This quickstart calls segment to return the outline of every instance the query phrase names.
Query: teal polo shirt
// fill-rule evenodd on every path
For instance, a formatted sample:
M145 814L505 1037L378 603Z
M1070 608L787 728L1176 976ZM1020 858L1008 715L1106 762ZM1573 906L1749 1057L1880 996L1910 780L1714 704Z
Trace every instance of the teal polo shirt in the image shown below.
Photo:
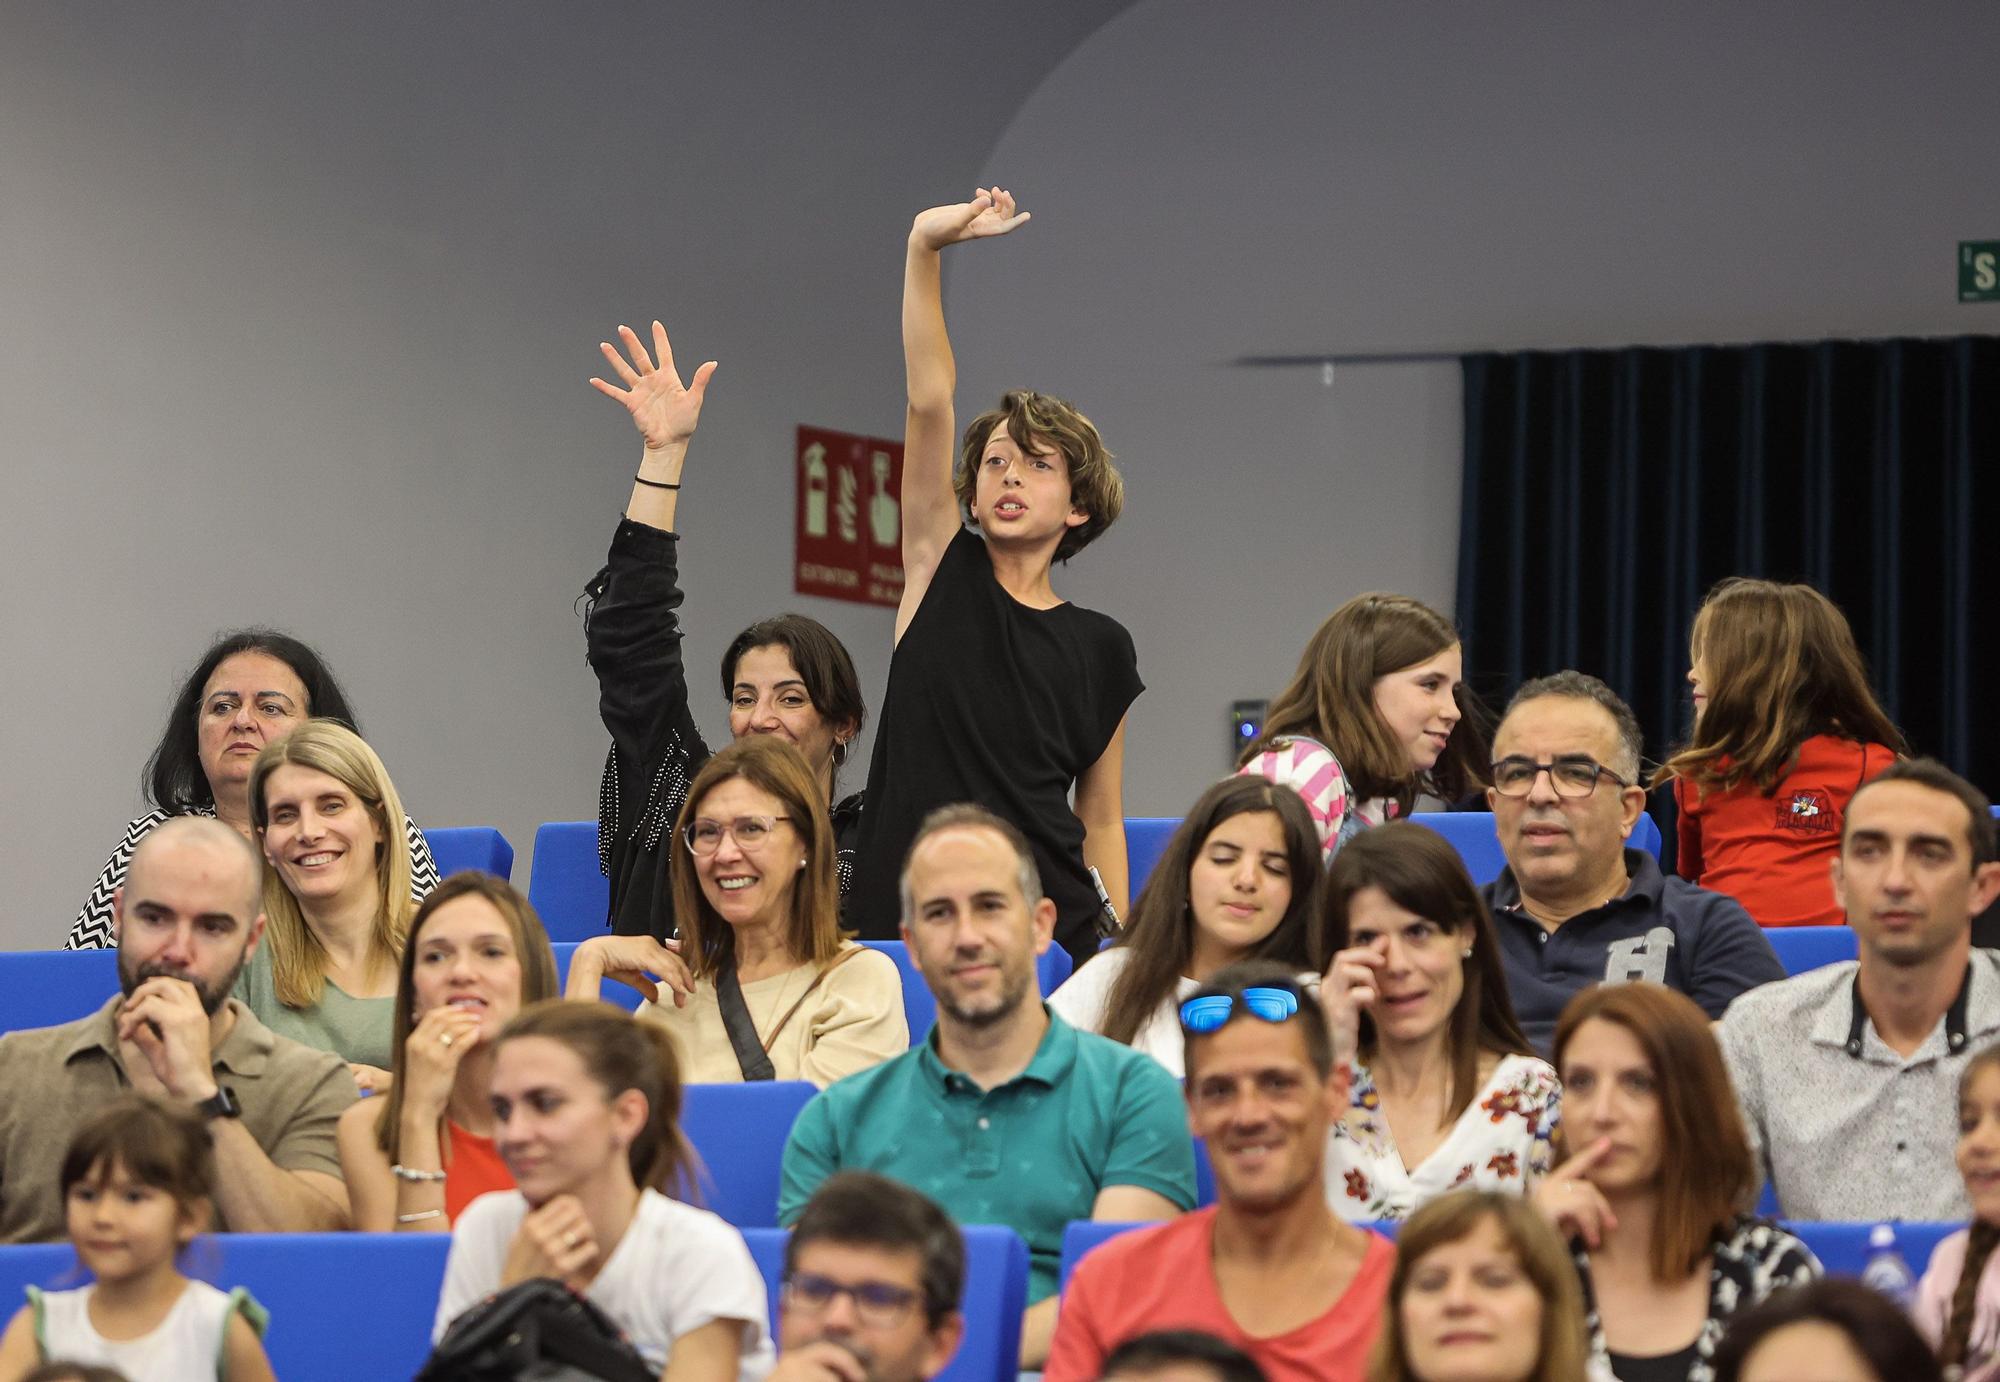
M1057 1290L1063 1230L1069 1221L1090 1218L1098 1191L1108 1186L1132 1186L1156 1192L1185 1211L1196 1201L1189 1121L1179 1084L1152 1058L1105 1037L1077 1031L1050 1012L1049 1029L1025 1071L990 1091L940 1063L935 1034L902 1056L836 1082L813 1099L796 1120L784 1153L779 1222L791 1226L822 1181L839 1170L862 1169L886 1175L928 1194L960 1222L1006 1225L1022 1235L1031 1253L1030 1303Z

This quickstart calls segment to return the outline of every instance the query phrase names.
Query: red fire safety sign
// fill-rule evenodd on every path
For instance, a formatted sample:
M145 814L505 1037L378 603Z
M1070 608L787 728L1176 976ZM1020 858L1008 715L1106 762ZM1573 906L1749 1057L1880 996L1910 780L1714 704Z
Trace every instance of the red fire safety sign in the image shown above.
M901 560L900 491L903 451L902 442L799 426L796 441L795 590L799 593L894 607L900 602L904 577Z

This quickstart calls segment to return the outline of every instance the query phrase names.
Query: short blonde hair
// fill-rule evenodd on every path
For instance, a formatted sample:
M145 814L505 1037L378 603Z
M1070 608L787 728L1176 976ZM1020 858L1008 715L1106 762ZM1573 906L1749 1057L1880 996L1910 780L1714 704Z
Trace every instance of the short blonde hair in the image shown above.
M953 474L953 487L963 515L971 517L977 475L987 442L996 427L1004 425L1010 438L1024 453L1036 454L1054 450L1066 459L1072 506L1088 516L1083 524L1067 529L1058 543L1054 559L1066 561L1100 536L1119 518L1124 502L1124 481L1094 424L1069 402L1030 390L1012 390L1003 395L999 408L980 414L967 426Z

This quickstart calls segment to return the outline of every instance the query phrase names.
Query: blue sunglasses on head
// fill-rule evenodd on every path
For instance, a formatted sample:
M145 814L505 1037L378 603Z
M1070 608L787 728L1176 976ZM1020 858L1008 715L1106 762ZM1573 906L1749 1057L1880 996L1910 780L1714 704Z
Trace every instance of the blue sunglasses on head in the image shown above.
M1179 1010L1181 1024L1187 1033L1204 1034L1216 1031L1228 1022L1237 1003L1241 1003L1246 1012L1266 1022L1281 1023L1299 1012L1299 996L1289 989L1259 986L1247 988L1237 995L1221 994L1198 996L1183 1003Z

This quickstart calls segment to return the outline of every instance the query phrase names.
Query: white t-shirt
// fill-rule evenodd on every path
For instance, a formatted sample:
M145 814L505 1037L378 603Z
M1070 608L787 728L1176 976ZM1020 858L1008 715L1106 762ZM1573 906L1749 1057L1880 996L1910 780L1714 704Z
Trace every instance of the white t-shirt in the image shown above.
M652 1369L665 1369L675 1339L718 1319L740 1320L744 1325L738 1382L761 1382L776 1363L768 1328L768 1301L763 1279L740 1234L717 1215L644 1190L633 1221L585 1294L629 1335L631 1342ZM456 1220L433 1332L434 1342L454 1319L499 1290L508 1249L529 1208L519 1190L488 1193L475 1200Z
M127 1376L152 1382L213 1382L221 1376L229 1318L241 1309L261 1337L265 1318L262 1309L243 1292L226 1292L200 1280L189 1280L171 1310L150 1333L131 1340L107 1340L91 1324L88 1311L94 1284L66 1291L44 1292L28 1287L30 1301L38 1304L36 1338L44 1358L115 1368Z
M1047 999L1050 1009L1073 1027L1102 1035L1110 991L1130 958L1131 950L1119 945L1094 956ZM1179 1004L1198 990L1200 984L1184 976L1178 980L1173 1000L1162 1004L1135 1033L1131 1047L1155 1059L1178 1079L1184 1076L1184 1040L1178 1017Z

